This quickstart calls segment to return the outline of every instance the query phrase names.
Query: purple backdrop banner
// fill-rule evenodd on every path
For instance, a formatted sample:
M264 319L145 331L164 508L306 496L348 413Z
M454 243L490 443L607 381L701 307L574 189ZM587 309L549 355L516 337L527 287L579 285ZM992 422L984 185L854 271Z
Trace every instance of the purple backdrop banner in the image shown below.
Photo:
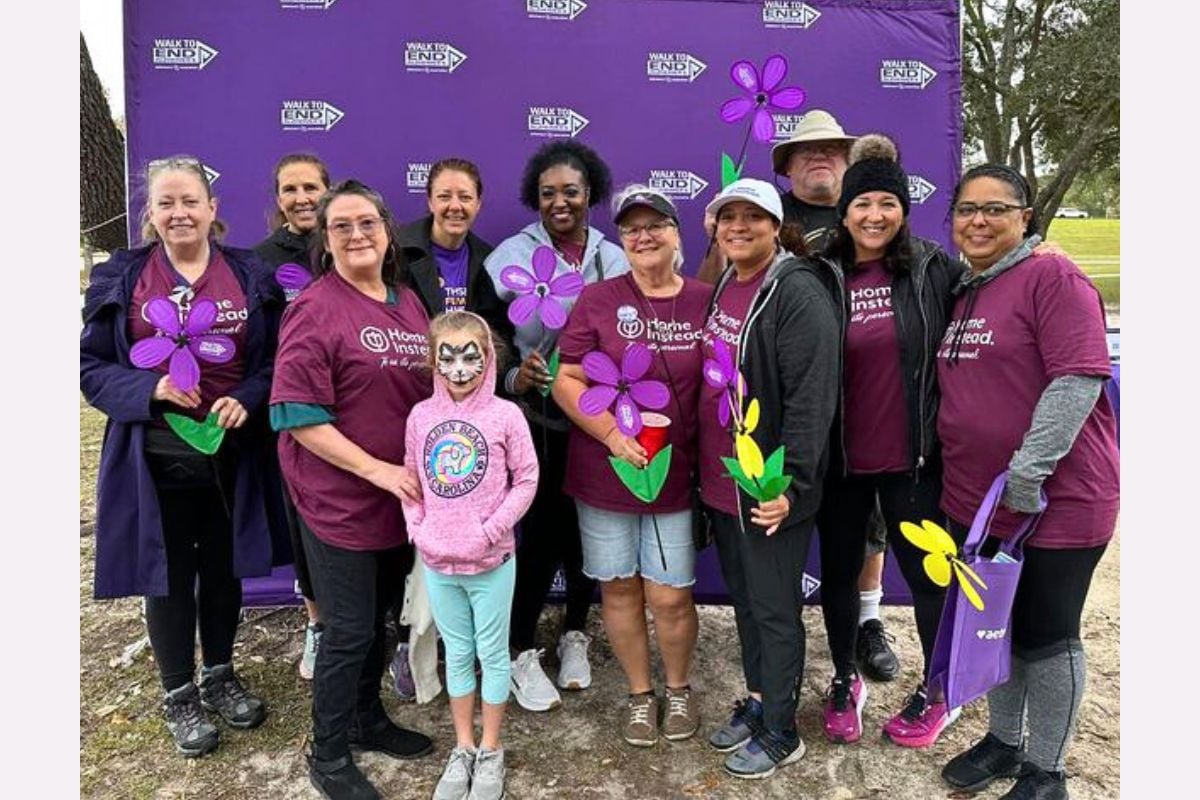
M461 156L480 164L486 191L475 232L495 244L534 218L517 200L520 173L531 152L551 137L575 137L595 148L610 165L616 185L646 181L673 196L679 206L689 273L704 250L703 206L720 187L719 155L738 156L750 119L728 126L717 115L722 104L742 92L729 78L730 65L745 58L760 67L775 52L790 62L784 84L803 87L808 98L796 112L776 115L777 140L789 138L799 115L813 108L827 109L852 133L884 131L897 140L909 178L914 232L949 244L949 193L959 173L962 133L958 0L453 0L173 0L125 0L126 110L131 231L136 242L145 193L140 176L149 160L181 152L199 156L209 169L232 245L251 246L265 237L272 200L271 167L280 156L291 151L314 151L329 164L333 178L357 177L381 190L400 221L425 214L424 187L428 166L442 157ZM771 179L770 146L750 140L743 175ZM703 554L697 594L709 600L724 596L713 554ZM907 601L909 595L897 573L888 573L886 598ZM590 222L611 237L614 230L607 207L597 207Z

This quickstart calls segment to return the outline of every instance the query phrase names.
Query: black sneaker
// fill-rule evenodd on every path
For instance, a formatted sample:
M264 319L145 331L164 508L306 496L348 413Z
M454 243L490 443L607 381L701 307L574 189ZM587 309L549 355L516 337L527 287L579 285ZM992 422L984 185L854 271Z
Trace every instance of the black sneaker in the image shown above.
M368 730L354 727L347 732L351 748L362 750L381 752L399 759L413 759L429 755L434 749L432 740L426 735L400 727L393 722L387 717Z
M941 775L946 782L953 787L972 793L980 791L997 779L1018 777L1022 772L1024 755L1019 747L1007 745L989 732L985 737L969 749L955 757L943 768Z
M1010 790L1005 794L1001 796L1000 800L1068 800L1069 796L1066 787L1066 780L1063 774L1044 771L1035 767L1030 767L1021 776Z
M306 757L309 765L309 777L312 784L322 796L331 800L380 800L380 796L375 788L360 771L349 755L327 761L317 759L310 755Z
M174 739L174 743L178 752L186 757L198 757L215 750L219 743L219 733L216 727L207 720L202 710L199 693L195 683L190 682L166 694L163 705L163 710L167 726Z
M246 690L234 672L232 664L225 664L210 668L206 667L202 669L200 688L201 703L206 710L215 711L231 727L242 729L254 728L263 722L266 716L266 708L263 701Z
M859 667L866 676L875 681L882 682L892 681L899 674L900 668L899 660L888 643L895 638L886 633L880 620L872 619L864 622L858 628L856 647L856 654Z

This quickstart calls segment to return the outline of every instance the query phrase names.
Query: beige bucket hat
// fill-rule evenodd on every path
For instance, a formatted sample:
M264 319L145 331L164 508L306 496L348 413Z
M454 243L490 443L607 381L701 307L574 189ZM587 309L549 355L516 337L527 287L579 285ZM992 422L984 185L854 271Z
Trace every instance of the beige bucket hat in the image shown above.
M788 161L793 147L802 143L824 141L843 141L849 146L858 138L847 134L833 115L823 109L813 109L802 116L791 138L774 146L772 150L773 169L776 174L786 177Z

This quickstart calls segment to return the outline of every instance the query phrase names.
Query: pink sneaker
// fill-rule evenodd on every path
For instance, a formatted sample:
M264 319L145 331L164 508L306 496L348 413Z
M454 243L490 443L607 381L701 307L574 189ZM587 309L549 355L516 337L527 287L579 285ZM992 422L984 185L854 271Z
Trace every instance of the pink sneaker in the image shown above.
M823 720L825 736L832 742L846 744L858 741L862 734L862 711L867 698L867 687L858 675L850 679L835 677L832 681L823 706Z
M956 720L960 713L960 709L947 709L945 702L928 702L925 688L921 687L913 694L905 708L889 720L883 727L883 734L899 747L920 748L931 746L936 742L942 731Z

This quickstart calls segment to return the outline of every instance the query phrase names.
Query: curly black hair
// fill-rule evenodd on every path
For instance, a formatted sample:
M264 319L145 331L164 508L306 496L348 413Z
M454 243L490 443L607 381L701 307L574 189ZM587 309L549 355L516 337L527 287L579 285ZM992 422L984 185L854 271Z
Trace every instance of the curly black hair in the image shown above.
M539 148L526 163L522 177L520 197L522 203L528 208L535 211L539 209L539 181L542 174L549 168L560 165L568 165L582 174L589 190L588 205L595 206L608 198L612 189L612 177L608 166L594 150L578 141L570 139L551 141Z

